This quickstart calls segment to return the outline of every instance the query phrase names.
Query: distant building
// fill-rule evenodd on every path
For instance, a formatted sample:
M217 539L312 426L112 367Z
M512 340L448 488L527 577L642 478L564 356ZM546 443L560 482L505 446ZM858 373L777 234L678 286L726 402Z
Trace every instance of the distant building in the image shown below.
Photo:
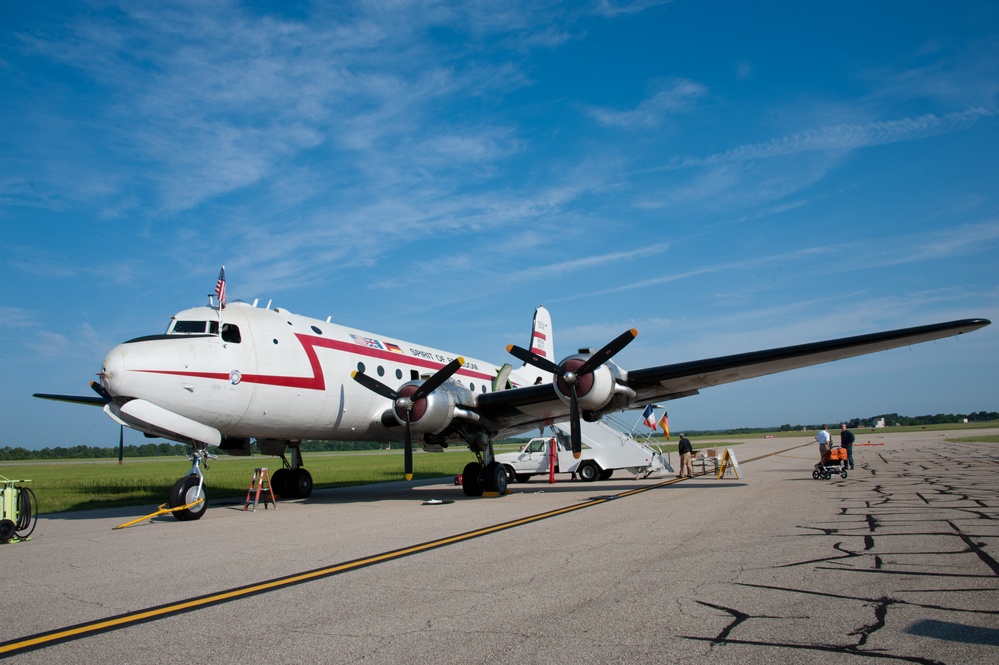
M883 417L875 420L874 419L873 426L875 428L882 428L886 427L885 419Z

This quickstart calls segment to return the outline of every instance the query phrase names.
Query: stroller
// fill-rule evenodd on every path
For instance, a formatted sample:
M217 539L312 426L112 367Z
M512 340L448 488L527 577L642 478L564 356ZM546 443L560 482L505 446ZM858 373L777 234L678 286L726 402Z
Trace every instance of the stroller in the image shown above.
M848 477L847 466L847 449L840 447L834 447L824 453L822 461L815 465L812 475L813 479L830 479L833 475L837 474L844 479Z

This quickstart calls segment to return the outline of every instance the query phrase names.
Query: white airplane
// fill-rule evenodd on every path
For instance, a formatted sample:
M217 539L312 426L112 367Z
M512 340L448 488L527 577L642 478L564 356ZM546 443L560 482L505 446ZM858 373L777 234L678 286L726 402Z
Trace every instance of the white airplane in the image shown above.
M217 456L208 453L211 446L235 455L249 455L252 442L264 454L282 457L284 466L270 478L275 492L286 497L309 497L313 479L304 466L300 445L305 440L405 441L405 478L412 479L412 439L427 451L438 452L455 440L467 444L477 459L464 467L462 488L467 496L506 492L507 477L502 465L495 462L492 441L569 419L575 456L580 450L579 419L596 420L606 413L697 394L702 388L970 332L991 324L987 319L968 319L708 359L629 370L618 367L612 360L638 333L630 329L596 352L586 349L555 363L550 313L543 307L536 309L528 349L510 345L506 349L525 364L516 369L316 319L236 301L225 305L224 278L220 278L219 302L181 311L172 317L165 334L137 338L116 346L104 359L99 381L90 383L97 397L35 393L34 397L101 406L119 425L192 446L192 468L171 489L168 503L179 520L196 520L204 514L206 493L201 466Z

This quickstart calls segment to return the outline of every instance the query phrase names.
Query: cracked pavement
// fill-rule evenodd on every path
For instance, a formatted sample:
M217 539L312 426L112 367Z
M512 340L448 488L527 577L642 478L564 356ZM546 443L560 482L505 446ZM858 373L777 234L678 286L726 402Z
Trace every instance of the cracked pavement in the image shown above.
M386 559L356 570L15 654L10 662L228 662L251 660L343 663L450 662L578 663L691 662L784 663L894 661L921 663L999 663L999 444L947 443L942 432L878 433L857 431L856 466L847 479L812 480L813 445L810 439L757 440L735 447L743 478L702 477L668 484L661 479L513 484L513 494L499 499L467 499L450 483L430 482L318 492L310 500L283 503L278 511L241 512L241 505L213 505L203 519L189 524L163 517L119 532L110 528L142 513L137 509L44 516L31 541L3 547L6 607L0 642L327 566L615 495L617 499L401 558ZM429 498L454 499L454 503L425 507Z

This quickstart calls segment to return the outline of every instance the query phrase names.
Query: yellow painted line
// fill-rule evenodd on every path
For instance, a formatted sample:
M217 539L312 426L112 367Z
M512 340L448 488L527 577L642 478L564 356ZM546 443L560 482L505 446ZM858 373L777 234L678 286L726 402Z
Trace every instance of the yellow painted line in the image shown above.
M329 566L172 603L62 628L0 643L0 657L4 657L138 624L239 599L293 585L312 581L484 536L602 504L615 499L638 494L680 482L681 478L672 478L663 482L626 491L618 494L595 498L581 503L435 540ZM794 449L790 448L745 460L742 465Z

